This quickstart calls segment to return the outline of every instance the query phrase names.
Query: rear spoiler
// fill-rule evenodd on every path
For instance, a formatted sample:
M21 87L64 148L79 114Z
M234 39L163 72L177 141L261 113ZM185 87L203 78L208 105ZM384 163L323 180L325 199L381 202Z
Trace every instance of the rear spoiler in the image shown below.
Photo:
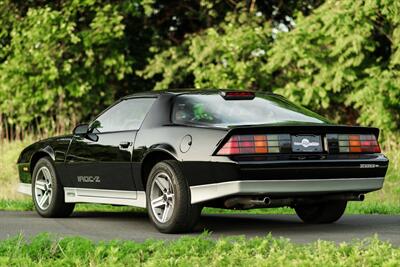
M313 124L309 125L260 125L238 126L231 127L226 135L219 143L213 154L220 150L220 149L228 140L232 135L260 134L274 134L272 133L289 134L342 134L374 134L377 140L378 140L380 129L373 127L352 126L342 125L317 124Z

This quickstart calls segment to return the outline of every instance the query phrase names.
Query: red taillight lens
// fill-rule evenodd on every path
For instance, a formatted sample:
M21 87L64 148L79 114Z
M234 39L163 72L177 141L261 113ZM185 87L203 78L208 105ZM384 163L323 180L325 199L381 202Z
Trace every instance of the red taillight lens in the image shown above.
M279 135L267 135L237 135L230 137L230 138L217 153L217 155L226 155L249 154L255 154L276 153L280 153L279 139L280 141Z
M377 141L375 135L363 134L353 134L349 135L345 134L339 134L338 137L338 144L339 152L344 153L348 152L355 153L379 153L382 151L381 150Z

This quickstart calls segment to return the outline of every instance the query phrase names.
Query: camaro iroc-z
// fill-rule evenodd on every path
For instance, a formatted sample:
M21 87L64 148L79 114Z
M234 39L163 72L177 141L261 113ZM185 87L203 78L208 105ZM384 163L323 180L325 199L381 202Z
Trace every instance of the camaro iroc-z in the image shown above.
M374 128L337 125L306 109L295 105L278 95L238 91L164 91L135 94L122 98L99 115L89 124L78 125L70 135L51 138L37 142L24 149L17 161L21 183L19 191L32 195L37 212L43 217L61 217L70 215L76 203L101 203L117 205L127 205L147 208L150 219L159 231L167 233L190 231L198 219L203 207L215 207L231 209L244 209L288 206L294 208L299 217L306 223L332 223L343 215L348 201L363 200L364 194L382 188L389 161L381 152L378 142L379 129Z

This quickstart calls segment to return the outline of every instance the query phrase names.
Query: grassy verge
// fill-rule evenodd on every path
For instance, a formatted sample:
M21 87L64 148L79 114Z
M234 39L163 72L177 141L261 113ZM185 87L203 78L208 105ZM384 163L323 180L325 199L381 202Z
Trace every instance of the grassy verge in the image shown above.
M363 202L351 202L346 211L349 214L400 214L400 146L397 142L387 143L386 148L384 152L390 160L390 164L383 189L366 195L366 200ZM15 163L20 152L24 147L33 142L33 138L28 138L23 141L5 142L0 144L0 210L32 210L33 208L31 201L16 192L18 181L18 176ZM241 213L264 214L292 214L294 210L287 208L280 208L276 209L258 209L246 211L234 211L218 209L205 209L204 213ZM125 208L106 205L78 205L76 211L129 211L135 209L127 207Z
M13 238L0 242L0 266L29 266L33 265L42 266L398 266L400 259L400 248L393 247L390 243L379 241L376 237L350 243L342 243L338 245L332 242L320 241L305 245L294 244L286 239L276 239L269 236L261 238L246 239L242 237L228 238L222 238L218 240L213 240L206 234L195 237L186 237L170 242L149 240L143 243L139 243L128 241L112 241L95 243L83 238L73 237L57 240L46 234L42 234L35 237L28 242L21 236Z
M0 140L0 199L22 199L23 197L21 194L17 193L18 179L18 175L16 165L17 160L19 155L23 148L33 142L33 138L28 138L23 141L19 141L9 142Z

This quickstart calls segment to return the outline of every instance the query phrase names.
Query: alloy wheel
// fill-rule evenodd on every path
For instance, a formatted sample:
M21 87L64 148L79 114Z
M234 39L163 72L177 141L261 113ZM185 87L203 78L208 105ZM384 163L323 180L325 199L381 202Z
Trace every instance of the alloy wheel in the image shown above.
M49 169L46 167L41 167L37 173L35 179L35 198L36 202L40 209L45 210L50 206L52 199L52 176Z
M153 180L151 185L150 196L150 201L151 201L150 205L153 213L155 217L158 221L162 223L166 223L171 217L173 213L175 201L175 197L172 182L170 176L165 172L159 172Z

